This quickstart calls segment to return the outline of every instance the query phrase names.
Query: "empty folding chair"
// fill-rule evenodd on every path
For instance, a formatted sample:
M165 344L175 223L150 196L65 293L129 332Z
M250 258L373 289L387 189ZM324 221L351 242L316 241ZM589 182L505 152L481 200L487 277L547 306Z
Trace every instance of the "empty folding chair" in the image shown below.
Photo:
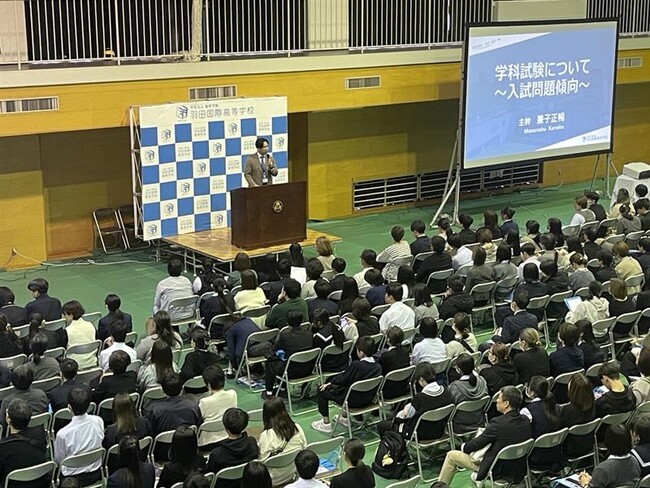
M598 458L595 440L596 433L601 423L601 419L593 419L595 420L582 424L574 425L569 428L568 434L563 444L563 451L569 467L569 472L574 471L577 465L590 458L594 466L598 463Z
M484 303L481 305L477 305L472 308L472 319L470 325L472 332L474 332L473 327L474 321L478 324L482 321L483 316L483 312L489 311L492 312L494 307L494 294L497 284L495 281L485 283L481 283L473 286L470 291L470 295L474 300L475 303Z
M414 366L407 367L391 371L386 375L379 391L379 400L382 407L382 419L387 410L410 400L413 396L411 388L411 384L416 367Z
M577 235L580 228L579 224L575 225L566 225L562 226L562 234L563 234L565 238L575 236Z
M435 449L439 446L447 443L451 444L451 438L448 434L444 434L441 438L435 439L421 439L418 432L421 426L429 422L445 422L450 418L453 413L455 407L453 404L424 412L418 419L415 425L412 436L408 443L409 448L415 450L416 454L419 474L422 482L427 483L433 481L436 477L428 479L423 475L421 450L426 449Z
M56 320L44 322L43 326L46 330L53 331L54 331L65 328L67 325L67 323L65 319L61 318Z
M390 304L386 304L384 305L379 305L372 308L371 311L372 315L379 317L386 311L390 308Z
M335 419L332 429L332 438L342 416L348 418L347 422L349 437L352 437L352 417L362 415L363 419L360 429L364 427L370 414L374 411L381 412L381 407L378 400L378 392L384 377L378 377L357 381L350 386L346 394L341 407L335 403L331 405L341 413ZM351 403L350 399L352 395L364 395L364 398L371 397L374 399L364 407L354 407L350 405Z
M129 247L117 213L114 208L101 208L94 211L93 214L95 237L99 239L103 250L106 254L111 254L108 249L116 249L122 246L125 250ZM108 246L105 239L108 237L112 239Z
M271 329L265 331L255 332L249 336L246 341L242 357L235 374L235 381L239 384L238 380L241 376L242 370L245 366L246 370L247 385L251 391L256 391L253 387L253 381L251 375L251 366L264 363L266 362L266 355L256 356L249 355L249 351L252 346L268 342L274 342L279 332L275 329ZM258 388L257 391L262 390Z
M27 361L27 356L24 354L20 354L15 356L3 358L0 358L0 365L10 370L12 370L16 367L26 363Z

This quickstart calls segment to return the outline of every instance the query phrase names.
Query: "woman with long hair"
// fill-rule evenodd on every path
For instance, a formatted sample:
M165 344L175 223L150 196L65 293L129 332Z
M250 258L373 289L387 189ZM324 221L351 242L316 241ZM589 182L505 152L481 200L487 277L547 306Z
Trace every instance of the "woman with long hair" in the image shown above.
M413 286L413 291L415 319L416 327L424 317L430 317L437 320L439 317L439 312L437 307L434 303L429 288L423 283L418 283Z
M369 302L364 298L357 298L352 303L352 313L342 317L342 326L344 318L351 327L353 325L356 330L356 338L360 337L378 334L380 332L379 321L371 312L372 308ZM349 333L344 325L344 332L348 340L354 338L354 333Z
M576 373L571 378L568 384L568 397L569 403L561 406L559 410L559 414L560 428L568 427L589 422L596 418L596 412L594 395L592 390L593 386L589 380L584 374ZM583 436L570 435L564 444L565 448L565 455L568 457L578 457L584 455L592 449L594 440L593 433Z
M622 234L626 235L631 232L637 232L642 230L640 218L633 213L631 205L625 204L619 207L620 214L616 222L616 234Z
M306 438L301 426L293 421L286 409L283 400L277 397L271 397L264 402L263 409L263 430L259 437L260 460L285 452L298 449L304 449L307 444ZM274 486L283 485L292 479L294 471L294 465L281 468L273 468L269 470Z
M244 252L238 252L235 256L233 263L233 269L230 273L227 280L227 285L229 289L233 288L240 285L240 279L242 271L251 269L252 265L250 257Z
M206 459L199 454L197 436L195 430L186 425L182 425L175 430L169 450L169 458L170 462L166 464L161 473L157 488L170 488L176 483L182 482L193 473L202 471L206 463Z
M343 456L345 461L349 467L347 471L332 478L330 484L331 488L375 488L375 481L372 469L363 462L365 454L365 445L360 439L353 437L346 441L343 447Z
M579 328L581 335L577 346L582 349L584 356L584 366L585 370L592 366L592 365L604 362L606 358L604 351L600 348L594 334L592 324L589 320L581 319L574 324Z
M403 298L409 298L413 297L413 288L415 284L415 273L412 267L408 265L403 265L398 268L397 278L397 282L402 285L403 289Z
M558 218L550 217L547 222L547 227L548 233L552 234L555 238L555 243L557 247L563 247L565 242L564 236L562 232L562 221Z
M318 254L317 258L323 266L325 272L332 271L332 262L335 258L333 249L333 245L329 238L324 236L320 236L316 238L315 244L315 248Z
M31 350L30 343L32 338L37 334L43 334L47 336L48 340L48 347L52 349L59 347L67 347L68 338L64 327L55 331L51 331L44 328L45 322L41 314L36 312L36 313L31 314L29 324L29 336L23 339L23 346L25 354L31 354Z
M339 307L339 311L340 315L348 313L352 311L354 301L360 297L358 285L355 279L350 277L346 277L343 281L343 287L341 293L341 298L338 303Z
M23 353L22 344L9 324L6 316L2 313L0 313L0 357L5 358L15 356Z
M519 382L519 377L515 365L510 361L510 357L508 351L508 347L502 343L495 343L490 348L487 356L490 365L481 368L479 374L484 377L487 383L489 395L492 396L504 386L516 386Z
M624 188L620 188L617 193L615 203L612 207L610 211L610 218L618 218L620 215L620 207L623 205L630 205L630 196L628 190Z
M182 345L182 340L179 334L173 330L169 313L162 310L156 313L152 319L149 319L145 325L148 335L141 340L136 349L137 358L143 362L149 360L153 345L157 340L161 340L168 344L173 348L180 348Z
M155 467L151 464L142 462L138 439L133 436L124 436L119 443L119 459L121 467L108 477L107 488L153 488L155 483Z
M509 245L511 248L512 259L515 260L520 261L520 253L521 255L520 246L520 242L519 233L515 231L510 231L505 237L505 243ZM517 265L519 263L514 261L513 264Z
M232 314L235 309L235 302L233 296L228 289L224 277L216 277L211 284L214 293L206 299L200 301L199 305L200 315L202 318L202 323L206 329L208 329L213 339L223 339L223 324L214 324L210 327L211 321L215 316L225 314Z
M56 377L59 376L60 372L59 364L57 360L53 358L45 356L45 351L47 351L49 342L48 338L45 334L39 333L30 340L30 348L32 352L32 359L27 364L32 371L34 376L34 380L38 380Z
M256 271L260 284L267 282L277 281L280 280L277 269L277 258L275 254L269 253L259 258L254 261L254 270Z
M490 230L493 239L497 239L502 238L502 234L500 229L498 225L498 215L494 210L488 209L483 212L484 220L484 227Z
M457 357L455 369L460 378L449 385L449 391L453 398L456 405L464 401L471 401L480 399L488 394L487 381L476 373L474 359L468 353L462 353ZM458 412L454 417L454 430L459 433L468 432L474 430L484 422L483 411L475 412Z
M164 340L157 340L152 347L150 364L143 365L138 373L138 389L141 393L150 388L161 384L163 377L169 372L179 372L178 366L174 363L172 349Z
M271 477L267 468L262 462L256 461L251 461L245 465L243 473L241 486L247 488L272 488L273 485Z
M487 253L482 247L478 247L474 250L473 259L473 264L467 273L465 285L465 289L469 294L474 287L474 286L494 281L494 269L492 265L486 263ZM484 305L490 299L490 292L487 293L477 294L473 296L476 306Z

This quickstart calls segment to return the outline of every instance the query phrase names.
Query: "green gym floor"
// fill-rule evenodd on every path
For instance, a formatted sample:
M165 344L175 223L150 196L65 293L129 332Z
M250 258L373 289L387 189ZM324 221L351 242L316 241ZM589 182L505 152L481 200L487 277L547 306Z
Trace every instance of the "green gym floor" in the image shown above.
M8 286L15 292L17 304L23 305L32 298L26 287L28 282L35 277L43 277L50 282L50 294L63 302L73 299L80 300L87 312L104 311L103 300L108 293L116 293L122 297L122 309L133 315L134 330L141 336L144 332L144 320L151 315L154 292L157 282L166 276L166 264L154 261L153 250L127 252L109 256L97 253L90 264L87 258L53 263L36 268L10 272L0 271L0 286ZM347 274L353 274L360 269L359 256L362 249L369 248L380 251L391 242L390 229L393 225L402 225L407 231L407 239L412 240L408 230L413 220L420 219L428 223L437 209L437 205L395 209L391 211L336 220L309 223L309 228L340 236L343 240L336 245L336 254L347 260ZM589 182L539 190L530 190L472 199L461 199L460 212L469 213L474 217L475 225L481 225L483 210L490 209L499 210L507 205L516 209L515 219L523 230L526 220L537 219L544 230L549 216L558 217L567 224L573 213L573 199L588 187ZM230 380L226 387L237 389L240 407L248 411L262 407L262 398ZM295 417L303 428L309 442L327 439L326 435L311 429L310 423L319 417L316 411ZM358 434L367 444L366 462L371 463L378 439L375 429L371 427ZM473 485L466 471L457 474L451 486L457 488ZM427 462L426 475L432 477L439 471L441 460ZM487 339L491 331L490 326L477 330L479 342ZM299 402L298 411L315 407L315 403ZM390 482L376 476L377 488L382 488ZM314 249L305 249L306 258L315 255ZM603 197L602 204L607 207L608 199ZM444 211L451 214L451 204Z

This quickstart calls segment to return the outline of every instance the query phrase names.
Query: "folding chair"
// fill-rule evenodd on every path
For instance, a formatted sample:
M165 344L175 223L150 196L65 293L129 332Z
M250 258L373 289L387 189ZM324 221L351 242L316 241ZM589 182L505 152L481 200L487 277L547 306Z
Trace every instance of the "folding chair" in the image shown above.
M585 370L584 369L580 369L575 371L561 374L555 377L555 381L551 390L555 396L558 403L564 403L568 402L568 385L572 377L576 374L580 373L584 374Z
M112 419L113 414L112 412L113 408L114 398L107 398L101 401L97 407L97 414L101 416L104 409L110 411L110 415ZM128 394L136 406L139 403L140 395L136 392Z
M499 307L508 305L511 303L504 300L513 293L518 283L518 277L514 276L516 277L506 278L501 280L497 282L495 289L494 296L492 311L492 318L493 324L496 324L496 309Z
M597 342L601 349L605 350L606 356L611 356L614 360L614 346L612 340L612 330L617 321L617 317L611 317L609 318L596 321L592 324L592 329Z
M573 457L569 456L565 456L566 458L567 466L569 466L569 472L573 472L578 464L587 459L592 458L593 464L594 466L598 464L598 456L596 446L596 433L601 424L601 419L597 418L592 421L582 424L580 424L569 427L568 434L563 444L563 448L566 452L567 445L575 442L576 438L579 437L591 436L592 438L591 449L579 455Z
M90 485L85 485L84 488L102 488L106 482L105 471L103 468L103 462L105 455L105 448L99 448L83 454L69 456L60 463L58 474L58 483L61 484L62 468L66 467L69 468L80 468L88 466L99 461L101 466L99 470L101 474L100 480Z
M389 270L393 268L397 270L401 266L410 266L411 263L414 257L409 254L408 256L398 257L390 259L385 266ZM394 282L397 280L392 280ZM397 272L394 273L397 275Z
M44 463L26 468L15 470L9 473L5 479L4 488L8 488L11 486L15 486L16 483L22 484L28 482L36 481L45 476L49 476L50 480L54 480L54 474L57 468L57 464L53 461L48 461Z
M102 316L101 312L90 312L83 315L82 319L93 324L96 330L98 327L98 323Z
M321 376L315 371L316 367L316 363L321 353L320 348L315 348L308 350L295 353L288 358L284 370L281 375L275 377L280 381L275 391L278 396L284 384L286 385L290 414L296 415L314 412L316 408L311 409L297 413L293 411L293 405L291 395L291 388L300 385L308 385L312 382L318 380ZM288 375L290 367L295 364L303 365L312 363L312 373L302 377L290 379ZM308 392L309 388L305 387L299 399L303 399Z
M342 292L342 290L337 290L332 292L328 295L328 299L333 301L337 302L341 300Z
M200 449L207 444L201 441L202 434L215 434L219 433L223 436L214 440L212 438L208 444L211 444L215 442L219 441L228 437L228 435L223 424L223 420L217 420L205 421L199 426L197 436L199 444L198 445L200 451L205 455L209 455L211 451L211 448L207 450Z
M391 371L387 373L379 390L379 402L382 408L381 413L381 418L384 418L384 411L394 406L410 400L413 396L411 385L416 367L413 365L407 367ZM400 388L403 393L386 399L385 390L387 386L394 388L394 393L400 393Z
M98 363L98 356L102 346L102 341L98 340L70 346L66 350L64 357L69 358L76 359L78 363L80 359L85 359L85 356L87 356L95 362L91 367L80 368L84 370L90 369L96 367Z
M638 249L638 243L641 238L645 236L645 231L638 231L634 232L629 232L625 237L624 242L628 245L629 249L634 250Z
M605 234L609 233L611 229L615 226L617 222L617 218L607 218L600 222L600 224L598 230L600 231L601 227L605 230Z
M310 450L319 456L319 459L325 459L331 462L331 460L326 456L331 456L332 453L335 453L334 468L325 472L316 475L315 478L321 480L328 479L341 473L341 467L340 463L342 450L345 439L342 435L334 438L321 441L313 442L307 445L305 449Z
M617 243L620 242L624 241L626 235L622 234L616 234L614 235L610 235L606 237L605 238L601 244L602 247L607 248L607 246L605 245L612 246Z
M58 386L62 383L60 375L56 377L48 378L40 380L37 380L32 383L32 388L43 390L45 392L47 392Z
M365 284L359 287L359 293L360 297L365 297L367 292L371 289L371 286L367 284Z
M463 279L463 281L465 281L468 273L469 271L473 266L472 264L468 264L459 268L455 275L457 275Z
M650 401L647 401L637 405L633 412L632 416L628 422L631 427L634 423L638 416L650 414Z
M381 317L382 314L390 308L390 304L386 304L384 305L380 305L376 306L371 309L371 314L377 317L377 318Z
M244 468L249 463L244 463L239 465L222 469L217 472L214 476L214 478L210 486L213 488L219 483L219 480L228 480L232 481L241 480L243 476Z
M243 367L245 366L249 389L254 392L260 390L252 388L252 381L250 369L251 365L266 363L266 356L249 356L248 352L251 346L266 342L274 342L278 335L279 331L275 329L271 329L265 331L255 332L249 336L246 341L242 357L235 374L235 381L237 384Z
M411 262L411 267L415 268L416 263L420 263L429 257L433 255L433 251L429 251L425 252L419 253L418 254L414 256Z
M637 325L643 311L635 311L619 315L616 319L616 323L610 330L610 340L612 344L612 359L616 359L618 350L616 346L632 342L638 335ZM615 338L614 331L618 325L624 325L628 330L628 335L624 337Z
M203 390L205 391L207 387L204 380L202 376L196 376L191 378L184 382L183 387L183 395L191 394L193 392L190 390Z
M67 323L65 319L61 318L56 320L44 322L43 327L45 329L50 331L54 331L65 328L67 325Z
M137 373L142 366L142 361L138 359L132 361L131 362L127 367L126 371L128 372L132 371Z
M482 318L482 312L488 311L492 312L494 307L494 294L497 284L495 281L474 285L469 295L474 299L475 303L479 299L487 297L487 302L483 305L478 305L473 307L472 310L470 326L472 333L474 332L473 325L475 316Z
M169 430L161 433L155 436L151 449L151 462L155 465L159 464L155 458L156 454L159 450L160 445L164 446L167 445L171 446L172 441L175 430Z
M151 403L155 401L164 399L168 396L163 391L161 386L157 386L148 389L144 391L140 397L139 403L137 406L138 410L144 415L148 410Z
M545 345L545 349L548 349L549 345L549 334L548 323L546 315L546 309L550 300L549 294L541 297L534 297L530 299L527 311L539 317L538 313L541 313L541 319L538 318L538 329L543 331Z
M381 406L377 398L379 389L383 381L383 377L379 376L378 377L357 381L350 386L340 407L335 402L332 406L340 412L335 421L332 427L332 437L334 437L335 430L338 425L343 414L347 419L347 424L349 437L352 438L352 417L362 415L363 419L360 429L364 428L368 418L371 412L376 411L381 414ZM369 393L373 395L373 399L366 407L349 407L350 396L355 393Z
M48 357L59 360L63 358L65 355L66 349L63 347L56 347L58 348L49 349L44 352L44 357Z
M650 488L650 475L647 475L639 481L636 487L637 488Z
M403 303L412 309L416 308L415 307L415 303L414 305L415 299L413 298L405 298L402 300L402 304Z
M643 274L634 275L629 277L624 280L626 286L628 290L638 289L638 290L642 289L645 283L645 279ZM631 295L635 295L639 292L634 292L636 293L631 293Z
M171 318L171 326L180 329L180 325L185 325L191 328L200 319L198 311L198 302L199 298L196 294L191 296L178 298L172 300L169 305L169 314Z
M568 434L569 430L568 428L562 428L564 429L542 435L535 440L531 454L537 449L546 449L561 448ZM532 486L539 486L539 482L543 476L551 474L558 474L544 469L536 469L530 466L529 470L532 481Z
M295 458L300 451L302 450L298 449L294 449L294 450L283 452L277 455L270 457L263 461L263 463L269 470L274 469L286 469L292 473L291 481L295 478L296 474L295 463Z
M69 424L72 419L73 415L71 411L67 407L59 410L53 414L52 419L50 426L50 430L49 434L51 439L54 439L56 435L56 431L68 424ZM93 402L91 402L88 408L86 413L90 415L94 414L96 410L96 404Z
M580 227L579 223L575 225L566 225L562 226L562 234L563 234L565 238L575 236L578 234Z
M322 381L324 384L325 379L340 373L342 371L328 371L324 370L322 364L324 359L329 356L334 356L347 355L348 358L347 365L350 365L352 349L355 341L349 340L343 343L343 348L339 349L335 344L331 344L325 347L317 361L316 366L316 370Z
M583 223L580 227L580 230L577 235L579 235L586 232L590 229L592 229L597 230L600 225L600 221L590 221L592 222L587 222Z
M422 414L418 419L415 425L411 438L408 442L407 447L414 449L416 453L419 474L423 483L429 483L436 479L436 477L428 479L424 476L422 467L421 450L424 449L434 448L434 452L429 456L432 457L435 453L435 449L442 444L448 443L452 445L451 435L447 434L437 439L423 440L419 438L418 431L422 423L431 422L439 422L444 421L448 422L454 411L455 405L451 404L436 409L430 410Z
M116 469L119 469L119 463L117 457L119 454L119 444L115 444L107 450L104 462L104 466L110 476ZM153 442L153 438L150 435L139 439L139 448L141 455L141 460L144 462L149 462L151 455L151 450Z
M432 272L427 279L426 284L429 290L433 290L435 282L442 282L444 285L444 289L446 289L446 285L448 278L454 274L454 269L446 269L448 270L443 270Z
M267 305L266 306L255 308L250 309L242 312L242 316L253 319L257 319L262 317L266 317L270 311L271 307ZM265 318L264 321L265 323Z
M150 246L150 241L143 241L139 239L135 232L136 224L136 217L141 229L142 224L142 219L140 213L140 209L136 207L135 209L136 215L134 215L134 207L131 205L124 205L117 208L117 213L123 232L128 249L140 249Z
M384 334L380 333L369 336L375 343L376 349L378 351L382 350L386 337Z
M79 371L75 378L79 382L86 385L92 386L98 383L104 372L101 368L95 366L95 368Z
M93 211L93 220L94 224L95 238L99 238L103 251L107 254L113 254L107 250L120 248L120 244L124 246L124 250L128 249L128 245L120 220L116 211L112 208L101 208ZM111 237L114 241L113 245L107 247L104 237Z
M459 403L453 413L449 420L449 430L451 442L451 448L455 449L458 444L459 440L466 439L475 436L479 428L485 425L485 416L483 415L491 401L491 396L486 395L478 400L467 400ZM481 422L475 427L477 428L464 432L457 432L457 430L454 426L454 420L459 413L481 413Z
M493 472L496 465L499 461L513 461L527 458L532 450L534 443L534 439L530 439L521 443L512 445L505 447L498 452L489 469L488 473L488 477L492 486L504 486L504 488L510 488L519 484L504 480L495 480ZM524 476L524 483L527 488L531 488L530 480L528 476Z
M20 354L15 356L3 358L0 358L0 365L12 370L16 367L25 364L27 361L27 355L23 354Z
M550 296L546 308L546 314L545 314L547 326L549 331L554 330L552 326L559 322L563 320L565 314L561 317L549 317L548 311L551 304L561 304L566 312L568 312L564 300L572 297L573 293L571 290L567 290L567 291L556 293ZM545 341L545 345L548 346L549 341Z
M608 428L607 426L622 424L627 424L632 417L634 411L628 411L630 412L615 413L606 415L602 418L599 426L599 430ZM607 453L607 449L604 445L598 445L598 453L604 455Z
M421 479L419 475L418 476L414 476L409 479L387 485L385 488L416 488L420 482Z
M26 325L16 327L12 327L13 332L15 333L18 338L24 340L28 337L29 337L30 329L30 325L28 324Z

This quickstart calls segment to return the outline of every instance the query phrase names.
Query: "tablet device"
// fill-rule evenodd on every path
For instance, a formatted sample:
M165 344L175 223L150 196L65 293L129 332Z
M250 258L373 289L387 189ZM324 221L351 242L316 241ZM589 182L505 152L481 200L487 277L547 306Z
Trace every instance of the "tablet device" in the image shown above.
M582 301L582 297L572 297L564 299L564 302L568 309L573 312L576 308Z

